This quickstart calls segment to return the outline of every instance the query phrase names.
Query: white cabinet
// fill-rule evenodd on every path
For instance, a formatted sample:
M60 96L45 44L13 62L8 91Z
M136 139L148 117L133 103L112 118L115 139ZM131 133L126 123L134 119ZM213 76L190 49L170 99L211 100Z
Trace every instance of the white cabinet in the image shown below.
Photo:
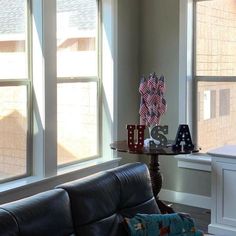
M211 223L208 227L208 231L214 235L229 236L236 236L236 145L228 145L214 150L213 150L207 154L212 155L212 196L211 219Z

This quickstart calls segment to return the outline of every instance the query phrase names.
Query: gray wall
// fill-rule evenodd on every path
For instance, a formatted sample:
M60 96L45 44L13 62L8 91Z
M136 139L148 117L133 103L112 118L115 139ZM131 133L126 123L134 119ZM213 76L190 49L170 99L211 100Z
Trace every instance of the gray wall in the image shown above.
M139 54L140 40L139 36L140 28L140 7L139 0L119 0L118 3L118 138L126 138L127 134L126 128L126 124L131 123L137 123L138 119L139 97L138 98L139 75Z
M167 95L168 111L161 123L170 125L170 136L174 136L179 122L178 111L179 104L178 102L179 94L178 90L179 76L179 9L179 0L118 0L118 69L118 139L125 139L127 134L125 127L127 123L138 123L139 119L138 112L140 98L138 91L139 79L142 74L146 74L154 71L164 74L167 80ZM206 172L187 170L178 168L176 160L172 157L163 157L161 159L161 168L164 178L163 187L167 189L210 196L210 174ZM85 175L95 173L101 170L113 167L114 163L110 163L110 167L101 165L96 167L92 170L88 170L73 172L66 176L45 180L37 184L33 184L19 190L17 195L15 191L11 191L7 194L0 194L0 201L1 203L30 195L40 191L46 190L60 183L83 177ZM148 163L148 157L139 157L127 154L122 156L124 157L121 163L132 162L140 160Z
M178 50L179 40L178 42L179 24L178 26L179 9L178 0L142 0L141 3L141 41L140 45L141 51L141 60L140 69L142 74L147 74L154 71L158 74L164 74L166 78L167 88L167 96L166 96L168 107L168 113L162 119L161 123L169 124L169 133L171 137L175 134L178 121L178 71Z
M140 73L139 72L139 58L140 39L139 35L140 31L140 0L118 0L118 68L118 126L118 140L122 140L126 139L127 135L126 124L137 124L139 121L138 111L139 107L139 95L138 90ZM128 162L138 161L138 157L134 155L119 153L119 157L123 157L121 164Z
M182 106L179 103L179 53L179 34L180 30L179 23L179 0L141 0L141 10L140 53L140 73L145 74L154 71L160 74L165 74L167 85L167 90L166 97L168 106L168 110L166 114L160 123L169 125L169 138L175 138L175 134L180 121L179 114L179 108ZM209 172L198 171L194 170L179 168L177 166L177 161L172 156L164 156L160 158L161 170L163 174L163 188L176 191L202 195L210 196L210 188L211 184ZM147 162L147 157L141 157L141 160Z
M161 156L160 159L161 172L163 173L163 188L175 191L194 194L208 196L206 197L211 197L211 176L209 172L193 170L191 169L178 168L177 166L177 162L174 157L168 156Z

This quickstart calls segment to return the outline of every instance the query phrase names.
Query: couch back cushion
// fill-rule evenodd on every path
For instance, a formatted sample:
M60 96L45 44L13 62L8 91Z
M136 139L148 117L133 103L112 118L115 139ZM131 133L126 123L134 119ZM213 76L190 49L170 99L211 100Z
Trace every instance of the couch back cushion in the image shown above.
M123 222L123 217L132 217L137 213L159 213L158 207L153 196L149 172L145 164L138 163L129 164L104 172L78 180L58 186L58 188L63 188L68 192L70 199L75 230L78 235L95 236L123 236L127 235Z
M0 209L0 235L9 236L17 236L19 235L19 231L17 223L15 219L10 213L3 209Z
M60 236L68 236L74 234L72 218L71 215L69 198L67 192L61 189L57 189L48 191L20 200L7 204L2 205L1 208L9 212L15 219L19 228L19 235L28 236L53 236L51 235Z

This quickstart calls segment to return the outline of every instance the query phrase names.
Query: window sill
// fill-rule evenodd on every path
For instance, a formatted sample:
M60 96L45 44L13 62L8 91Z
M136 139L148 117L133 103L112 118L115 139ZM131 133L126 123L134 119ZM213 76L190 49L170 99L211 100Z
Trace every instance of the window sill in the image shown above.
M204 171L211 172L211 158L209 155L205 154L190 154L186 155L178 155L174 157L178 160L178 167L183 168L198 170Z
M99 159L91 160L86 162L73 165L58 169L58 172L56 176L47 177L43 177L33 176L20 179L6 183L0 184L0 204L7 202L16 200L25 197L44 191L51 189L59 184L70 181L85 177L92 174L118 166L120 158L105 159L106 158L97 158Z
M118 163L120 160L120 158L107 159L103 158L96 158L98 159L91 160L77 164L71 165L64 167L58 169L58 172L57 176L61 176L63 175L70 174L76 171L81 171L85 172L90 169L92 168L92 169L97 167L101 167L103 166L108 168L110 164L112 169L113 164L118 164Z

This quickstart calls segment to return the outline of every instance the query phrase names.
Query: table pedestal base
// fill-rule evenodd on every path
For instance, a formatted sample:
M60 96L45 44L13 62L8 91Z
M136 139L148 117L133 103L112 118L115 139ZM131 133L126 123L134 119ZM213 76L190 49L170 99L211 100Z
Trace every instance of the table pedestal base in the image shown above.
M170 213L174 213L174 211L171 207L167 205L159 199L158 195L161 189L162 185L162 178L159 167L159 163L158 154L154 154L152 155L151 156L151 161L150 159L149 169L152 185L153 193L154 195L159 208L162 214Z

